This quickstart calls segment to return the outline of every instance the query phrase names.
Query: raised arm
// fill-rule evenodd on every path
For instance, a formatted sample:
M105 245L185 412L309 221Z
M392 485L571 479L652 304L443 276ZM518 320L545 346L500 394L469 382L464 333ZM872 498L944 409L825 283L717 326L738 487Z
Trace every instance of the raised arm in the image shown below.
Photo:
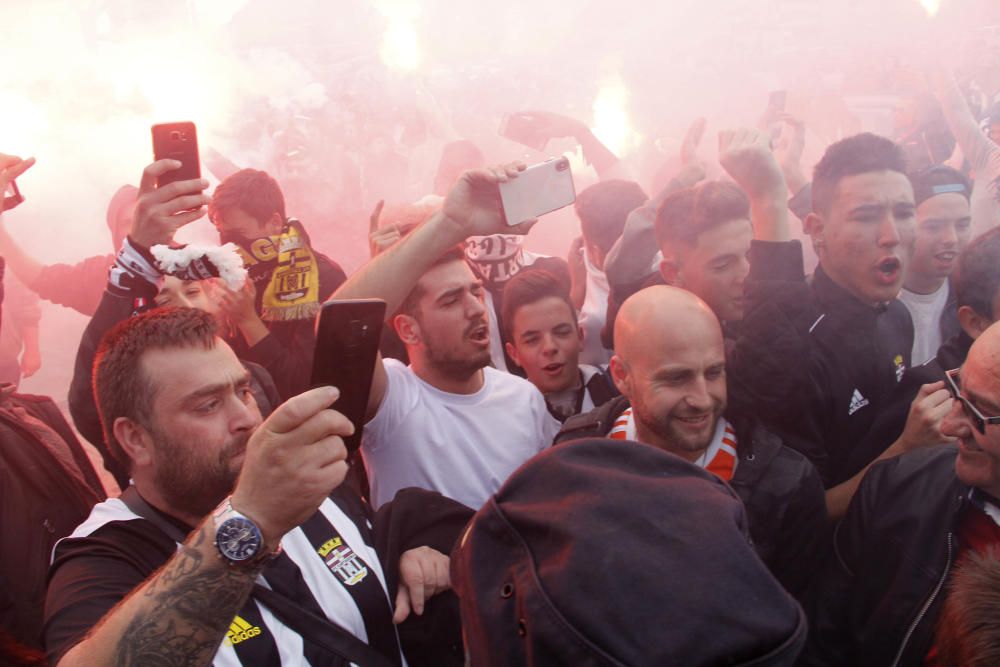
M463 174L446 197L442 209L389 249L375 257L344 283L333 295L334 299L378 298L387 302L387 313L394 314L421 277L445 251L472 236L497 234L526 234L535 221L530 221L514 226L506 226L499 202L497 185L514 178L526 168L521 162L507 165L469 171ZM375 369L367 414L369 419L376 414L385 394L387 379L380 356Z
M976 172L981 172L988 166L991 153L1000 151L1000 147L993 143L981 130L955 80L952 72L942 66L934 66L928 73L933 92L939 103L948 125L962 151Z
M719 132L719 162L750 199L754 238L763 241L783 242L790 240L787 201L787 186L781 169L771 149L769 136L760 130L750 129L739 129Z
M106 615L94 629L59 661L59 667L151 665L210 665L236 612L244 605L266 558L249 565L232 565L222 559L214 543L216 530L211 516L200 525L167 564ZM326 408L340 395L331 387L321 387L295 397L279 407L253 435L247 445L246 462L231 501L233 508L252 519L261 530L267 551L274 552L282 536L312 515L329 493L341 483L346 472L346 451L340 438L354 429L344 416Z

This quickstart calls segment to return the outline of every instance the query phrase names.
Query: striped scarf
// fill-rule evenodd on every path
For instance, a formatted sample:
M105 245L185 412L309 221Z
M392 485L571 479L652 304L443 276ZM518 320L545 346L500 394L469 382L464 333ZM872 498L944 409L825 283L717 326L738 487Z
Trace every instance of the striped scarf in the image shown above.
M738 462L736 432L730 423L724 419L720 419L717 425L713 440L705 451L694 463L725 481L731 481ZM636 432L633 411L630 406L616 419L607 437L614 440L629 440L636 441Z

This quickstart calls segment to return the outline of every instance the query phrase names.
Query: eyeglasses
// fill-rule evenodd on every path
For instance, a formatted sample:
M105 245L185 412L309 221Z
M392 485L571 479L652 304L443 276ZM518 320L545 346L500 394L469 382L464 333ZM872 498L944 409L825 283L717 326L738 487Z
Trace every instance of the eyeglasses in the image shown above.
M995 424L1000 424L1000 416L987 417L982 414L979 409L960 393L961 382L959 373L961 369L954 369L946 372L945 375L950 392L955 400L959 401L963 407L965 413L972 422L978 432L985 435L985 429L986 425Z

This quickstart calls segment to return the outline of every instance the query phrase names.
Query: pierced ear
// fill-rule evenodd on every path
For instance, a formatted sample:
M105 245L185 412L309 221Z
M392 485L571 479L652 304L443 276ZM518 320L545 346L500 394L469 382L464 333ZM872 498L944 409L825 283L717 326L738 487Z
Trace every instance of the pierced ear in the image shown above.
M966 304L958 308L958 320L963 331L973 339L977 338L993 323L987 318L982 316L971 307Z
M131 460L135 468L151 465L153 459L152 440L145 428L128 418L120 417L115 420L112 429L114 436L126 454Z
M623 360L617 354L612 356L609 366L612 379L616 387L621 394L627 397L630 396L628 376L628 370Z
M419 324L415 318L409 315L403 314L399 314L394 317L392 321L395 330L398 336L405 345L415 346L421 344L422 341Z
M661 262L659 266L660 275L668 285L676 286L680 287L683 286L683 280L680 274L680 267L678 263L672 259L664 258Z

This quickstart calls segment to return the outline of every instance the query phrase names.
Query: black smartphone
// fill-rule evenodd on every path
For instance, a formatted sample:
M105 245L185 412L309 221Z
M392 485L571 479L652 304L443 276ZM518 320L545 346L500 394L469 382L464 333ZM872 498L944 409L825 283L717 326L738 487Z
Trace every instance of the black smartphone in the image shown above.
M2 211L10 210L23 203L24 199L17 186L15 181L11 180L8 184L3 198Z
M346 416L356 428L354 434L344 439L348 452L352 453L359 449L379 346L382 328L386 313L386 303L378 299L328 301L323 305L318 322L311 382L312 387L331 385L337 387L342 395L332 407Z
M154 160L171 159L180 161L183 165L178 169L166 173L158 178L157 188L174 182L201 178L196 126L193 122L179 122L153 125L151 129L152 133Z

